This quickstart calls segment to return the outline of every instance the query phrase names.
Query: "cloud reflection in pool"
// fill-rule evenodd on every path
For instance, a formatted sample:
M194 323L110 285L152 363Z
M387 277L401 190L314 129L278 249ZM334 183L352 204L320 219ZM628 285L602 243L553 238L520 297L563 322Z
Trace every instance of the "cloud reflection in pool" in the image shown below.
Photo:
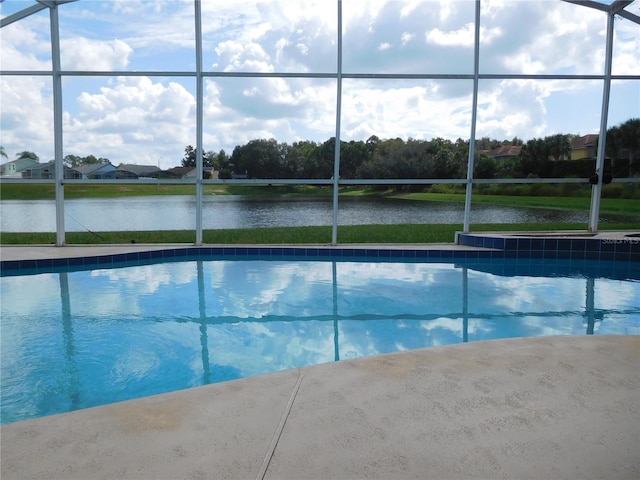
M640 334L640 281L612 279L592 275L503 276L453 263L387 263L254 260L183 262L2 278L2 419L3 423L289 368L408 349L498 338L574 334Z

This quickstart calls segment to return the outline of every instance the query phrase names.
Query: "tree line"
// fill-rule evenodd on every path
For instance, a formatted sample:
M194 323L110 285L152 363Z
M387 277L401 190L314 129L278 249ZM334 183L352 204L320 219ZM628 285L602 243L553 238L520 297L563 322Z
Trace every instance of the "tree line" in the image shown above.
M344 179L428 179L466 178L470 142L459 138L454 141L441 138L429 140L407 139L381 139L374 135L363 141L340 141L340 177ZM289 144L272 139L254 139L244 145L236 146L229 157L224 150L203 152L203 165L219 170L219 178L232 178L235 174L258 179L331 179L334 173L335 137L324 142L302 141ZM591 176L595 167L594 158L582 160L570 160L573 140L579 136L568 134L556 134L542 138L534 138L525 142L516 137L509 141L498 141L486 137L475 141L474 178L505 178ZM631 119L607 131L606 155L618 166L617 177L640 173L636 160L640 160L640 119ZM502 160L493 158L490 154L492 150L511 146L520 147L519 152ZM195 167L197 151L188 145L181 165Z
M381 139L374 134L365 141L340 141L340 177L344 179L441 179L466 177L470 142L460 138L454 141L441 138L427 140L411 139ZM235 147L230 156L224 150L203 152L203 165L219 171L219 178L226 179L236 176L271 179L327 179L333 177L336 139L332 137L324 142L300 141L289 144L272 139L256 139ZM572 150L571 142L579 136L570 134L558 134L534 139L525 142L515 136L512 140L499 141L485 137L475 141L474 178L583 177L592 175L595 167L594 159L569 160ZM640 174L640 119L632 119L608 129L606 139L606 156L610 159L607 164L615 176L631 176ZM82 165L108 163L109 159L92 155L85 156L65 155L64 164L72 168ZM181 163L182 167L195 167L197 152L193 146L187 145ZM489 152L501 147L519 147L519 153L500 159L493 158ZM18 154L18 158L39 159L34 152L25 151ZM0 155L7 157L4 148L0 146Z

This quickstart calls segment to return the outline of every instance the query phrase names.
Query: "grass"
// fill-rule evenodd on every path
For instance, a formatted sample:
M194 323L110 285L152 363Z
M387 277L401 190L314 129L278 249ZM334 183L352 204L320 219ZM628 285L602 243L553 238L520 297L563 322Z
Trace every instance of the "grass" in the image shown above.
M373 225L339 226L338 231L338 240L339 244L362 243L398 244L453 243L456 231L462 231L462 224L418 224L414 225ZM331 244L331 226L311 226L305 227L236 229L220 230L204 230L203 241L207 244L247 244L251 245L264 244ZM166 231L98 232L66 232L66 244L83 244L180 243L193 244L195 240L195 232L191 230L170 230ZM585 224L567 223L530 224L478 224L472 226L472 232L489 231L533 231L586 230ZM55 244L56 238L55 233L1 233L0 243L4 245ZM640 223L600 224L600 230L636 230L640 228Z
M195 185L163 184L161 180L158 184L75 184L65 185L64 192L65 199L88 198L108 198L138 196L177 195L195 195ZM327 195L332 193L332 188L304 185L203 185L203 195L283 195L294 194L317 195ZM0 200L55 200L55 186L51 184L3 183L0 187Z

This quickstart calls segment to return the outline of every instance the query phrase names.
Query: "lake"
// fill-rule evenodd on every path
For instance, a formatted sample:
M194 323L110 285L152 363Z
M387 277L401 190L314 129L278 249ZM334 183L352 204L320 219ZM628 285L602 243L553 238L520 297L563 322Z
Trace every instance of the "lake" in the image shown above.
M138 197L75 199L65 200L65 231L82 231L195 230L195 196L142 196ZM211 196L203 196L203 229L222 229L299 226L328 226L332 224L332 201L331 197L287 196ZM356 197L340 197L338 221L340 225L379 224L442 224L463 223L464 204L452 203ZM0 232L55 232L55 200L2 200L0 204ZM471 223L517 223L576 222L588 223L588 212L551 209L472 205ZM620 222L622 217L602 215L602 222ZM639 220L636 216L622 218L627 221Z

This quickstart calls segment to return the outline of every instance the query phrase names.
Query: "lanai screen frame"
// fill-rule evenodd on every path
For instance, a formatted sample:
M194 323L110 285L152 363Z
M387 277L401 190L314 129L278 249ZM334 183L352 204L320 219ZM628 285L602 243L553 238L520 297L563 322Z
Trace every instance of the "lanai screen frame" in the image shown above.
M51 76L53 85L53 103L56 227L56 246L65 246L64 207L64 184L96 183L90 180L64 179L62 81L62 76L97 76L196 77L196 176L195 180L165 180L164 184L191 184L195 185L196 209L195 245L203 245L202 208L203 184L263 184L267 183L313 185L329 185L333 187L332 245L338 245L338 211L339 189L340 185L465 184L465 199L463 232L469 233L473 185L484 183L585 183L585 178L527 178L482 180L473 178L474 166L479 80L493 79L566 80L603 80L603 88L599 138L606 139L611 80L640 80L640 75L612 75L612 61L614 18L617 14L640 25L640 18L624 9L634 0L616 0L608 4L589 0L560 0L581 6L599 10L607 15L607 23L604 73L599 75L480 74L479 69L481 0L475 0L474 37L474 65L472 74L356 74L342 73L342 0L337 0L337 63L335 72L319 73L204 72L202 66L202 23L201 0L194 0L196 71L65 71L61 70L58 9L61 5L79 0L36 0L38 3L0 20L0 28L47 8L50 14L52 61L52 71L1 71L0 75ZM211 180L203 179L203 117L204 79L209 77L302 78L335 79L337 88L336 103L334 172L332 179L263 179ZM466 179L371 179L349 180L340 178L340 146L342 81L346 79L464 79L473 81L470 137ZM606 141L599 141L596 162L597 181L592 187L588 227L590 233L597 233L603 182L603 174ZM99 180L100 183L137 184L158 182L152 180ZM613 181L640 183L640 178L620 178ZM52 180L29 181L33 183L52 183ZM18 182L23 181L7 179L2 182Z

